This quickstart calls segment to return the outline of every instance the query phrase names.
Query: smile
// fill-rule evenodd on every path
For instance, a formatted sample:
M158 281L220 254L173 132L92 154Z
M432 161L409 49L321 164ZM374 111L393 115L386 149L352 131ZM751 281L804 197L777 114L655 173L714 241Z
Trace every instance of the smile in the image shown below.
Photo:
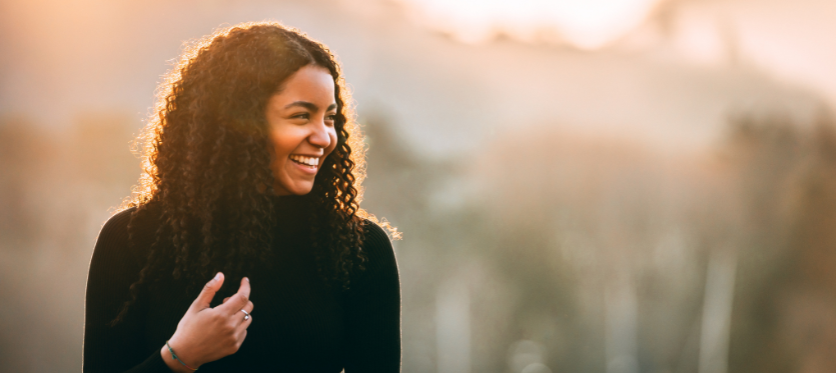
M319 157L313 157L297 155L290 155L288 158L298 164L314 168L318 167L319 161Z

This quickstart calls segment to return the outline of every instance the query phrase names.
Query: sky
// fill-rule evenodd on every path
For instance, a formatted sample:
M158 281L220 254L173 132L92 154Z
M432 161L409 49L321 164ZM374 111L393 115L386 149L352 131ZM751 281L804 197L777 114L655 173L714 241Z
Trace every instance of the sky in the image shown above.
M595 49L614 41L640 24L661 0L520 0L516 1L498 0L400 0L405 3L413 5L419 10L421 21L448 32L464 42L478 42L488 38L498 29L523 39L559 37L562 41L584 49Z
M779 81L815 92L832 106L836 106L836 54L836 1L828 0L705 0L699 1L645 0L397 0L414 9L413 20L426 26L445 33L462 42L476 44L492 40L499 32L515 39L543 44L566 45L580 50L595 51L631 44L640 51L680 59L684 64L700 65L710 68L740 68L770 75Z

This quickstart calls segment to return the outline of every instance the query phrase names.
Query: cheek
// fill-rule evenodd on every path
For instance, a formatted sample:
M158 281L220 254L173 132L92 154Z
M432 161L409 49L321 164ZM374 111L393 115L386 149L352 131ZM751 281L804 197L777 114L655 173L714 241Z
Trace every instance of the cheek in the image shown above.
M271 134L271 142L273 146L273 149L277 158L285 158L293 151L295 147L295 143L292 138L292 134L280 131L276 131L274 130Z
M326 149L327 154L330 154L336 147L338 143L337 138L336 130L332 128L329 132L329 136L331 140L330 142L330 146Z

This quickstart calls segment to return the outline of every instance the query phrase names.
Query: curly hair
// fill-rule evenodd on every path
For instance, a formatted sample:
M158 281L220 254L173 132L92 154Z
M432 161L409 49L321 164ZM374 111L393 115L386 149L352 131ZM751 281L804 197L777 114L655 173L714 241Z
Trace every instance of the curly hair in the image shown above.
M187 280L187 289L194 289L220 269L231 279L239 278L257 262L270 263L270 250L263 250L273 244L272 228L276 222L273 194L274 177L270 167L273 155L265 115L267 101L287 78L304 66L315 65L327 68L335 82L337 146L324 161L310 193L302 197L310 212L311 238L321 277L329 284L349 288L352 271L363 269L365 256L361 249L364 237L363 219L377 220L358 206L362 197L361 182L365 175L363 136L353 118L350 95L343 80L339 63L327 47L295 29L273 22L241 24L221 29L187 47L178 63L159 87L157 108L139 139L143 149L143 173L131 196L119 209L133 208L128 228L130 242L134 241L136 221L146 215L157 216L160 222L146 263L130 289L131 296L113 322L118 323L136 301L141 288L152 285L164 276Z

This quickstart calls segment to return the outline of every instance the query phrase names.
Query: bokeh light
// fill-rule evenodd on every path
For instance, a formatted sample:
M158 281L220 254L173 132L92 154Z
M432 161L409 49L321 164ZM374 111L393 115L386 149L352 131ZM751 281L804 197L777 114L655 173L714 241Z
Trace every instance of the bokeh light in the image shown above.
M460 40L467 42L478 42L488 40L498 33L505 33L524 40L535 41L561 41L586 50L599 48L623 36L643 22L660 0L558 0L554 1L544 0L511 1L497 0L463 0L455 1L433 0L401 0L414 6L421 14L416 17L430 26L450 33Z

